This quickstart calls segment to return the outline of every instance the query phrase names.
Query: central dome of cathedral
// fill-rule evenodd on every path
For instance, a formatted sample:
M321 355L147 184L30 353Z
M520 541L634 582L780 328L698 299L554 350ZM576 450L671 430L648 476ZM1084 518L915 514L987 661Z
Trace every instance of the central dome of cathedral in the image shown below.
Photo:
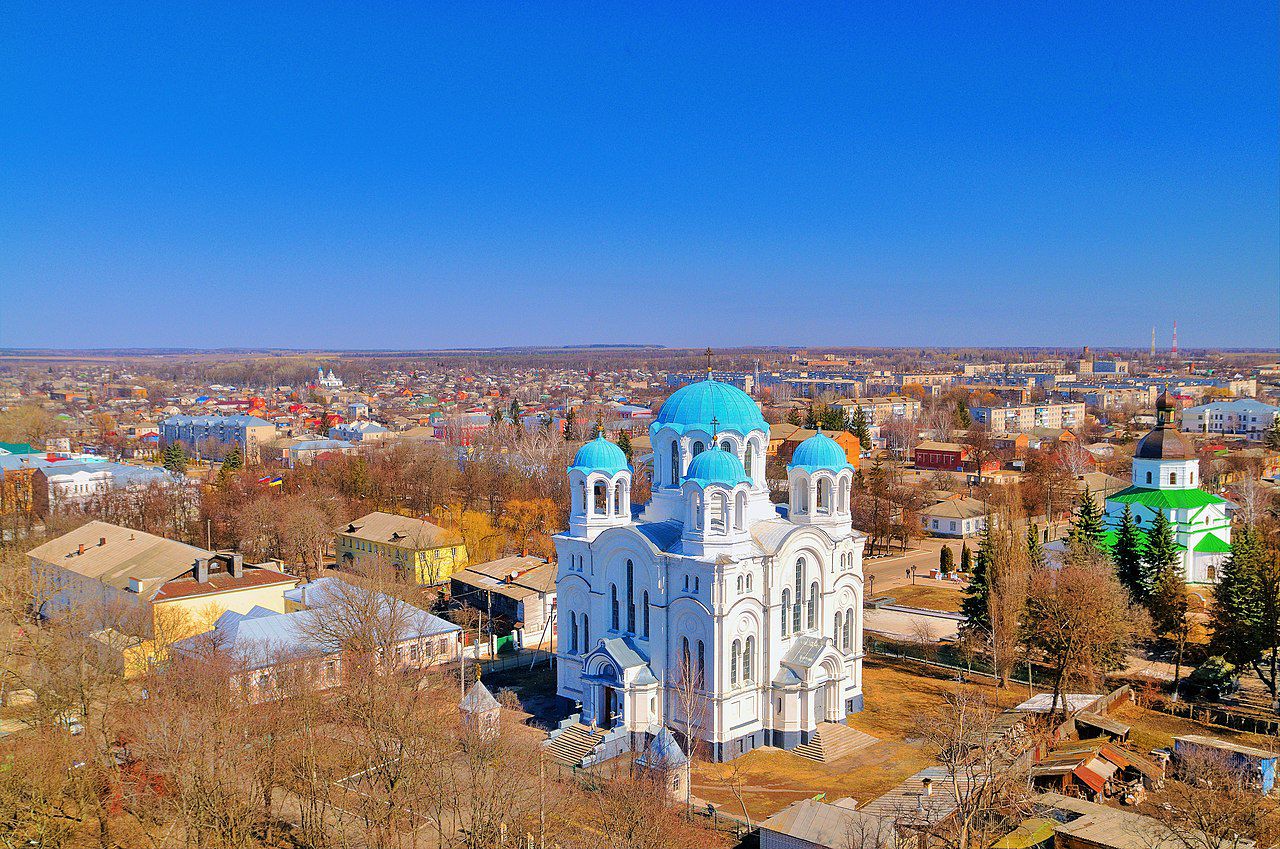
M715 431L733 431L744 435L751 431L768 431L768 426L757 404L749 395L733 385L708 379L683 386L666 399L650 429L652 434L664 427L671 427L682 434L695 429L709 433Z

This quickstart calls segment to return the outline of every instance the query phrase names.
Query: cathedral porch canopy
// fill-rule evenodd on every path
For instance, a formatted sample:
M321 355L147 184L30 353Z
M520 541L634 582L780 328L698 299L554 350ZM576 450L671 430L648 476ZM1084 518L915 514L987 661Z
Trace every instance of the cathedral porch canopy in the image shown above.
M615 687L642 686L658 683L646 661L639 653L628 637L616 637L603 640L585 656L583 663L583 681Z

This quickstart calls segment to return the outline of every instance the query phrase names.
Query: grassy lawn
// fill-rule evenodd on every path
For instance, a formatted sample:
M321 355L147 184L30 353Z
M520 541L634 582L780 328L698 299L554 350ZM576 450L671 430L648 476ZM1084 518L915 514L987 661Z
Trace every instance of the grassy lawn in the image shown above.
M1130 702L1117 709L1112 715L1131 726L1131 746L1143 752L1158 748L1172 748L1174 735L1201 734L1217 737L1268 750L1276 750L1278 740L1267 736L1236 731L1144 708Z
M725 807L727 812L737 814L741 811L732 789L739 787L753 820L764 819L796 800L825 793L828 801L850 796L864 803L883 794L935 760L918 736L919 723L941 704L945 693L962 686L980 686L996 693L989 680L966 685L950 680L943 671L913 664L898 664L870 658L864 661L865 710L850 717L847 724L878 738L880 742L832 764L821 764L775 748L757 749L727 764L696 763L693 772L694 795ZM1015 688L998 694L1001 706L1017 705L1026 695Z
M895 599L895 604L911 607L948 612L959 612L963 596L962 585L948 582L934 581L923 582L918 579L918 584L896 587L882 593Z

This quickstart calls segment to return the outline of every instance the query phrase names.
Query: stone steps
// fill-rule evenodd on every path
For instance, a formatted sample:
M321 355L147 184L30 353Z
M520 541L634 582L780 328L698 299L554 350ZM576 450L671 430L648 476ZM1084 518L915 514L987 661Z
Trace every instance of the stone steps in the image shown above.
M810 740L792 750L796 755L824 763L829 763L841 759L878 742L877 738L840 723L825 722L819 724Z
M546 746L547 753L555 760L567 766L580 766L585 758L592 754L607 733L602 729L590 727L580 722L566 727L552 738Z

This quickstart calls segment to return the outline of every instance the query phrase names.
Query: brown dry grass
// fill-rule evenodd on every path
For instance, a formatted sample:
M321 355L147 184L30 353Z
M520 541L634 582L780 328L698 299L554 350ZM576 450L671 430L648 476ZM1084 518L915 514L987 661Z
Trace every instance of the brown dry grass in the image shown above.
M1115 710L1112 715L1131 726L1130 744L1140 751L1173 747L1173 737L1191 734L1202 734L1268 750L1276 750L1279 741L1272 737L1238 731L1160 712L1128 702Z
M693 794L724 807L725 811L740 816L740 808L731 787L738 785L754 822L766 818L796 800L825 793L828 801L850 796L861 803L876 798L935 761L916 734L920 721L943 703L943 693L965 686L979 686L996 693L991 681L979 679L970 685L948 679L946 671L915 664L891 664L883 660L868 658L864 663L865 710L848 718L848 725L878 738L880 742L832 764L821 764L775 748L757 749L727 764L695 763L693 774ZM1012 689L995 695L1001 706L1011 706L1025 699L1025 693Z
M883 593L895 599L895 604L945 612L959 612L963 596L961 585L938 581L929 582L892 588Z

